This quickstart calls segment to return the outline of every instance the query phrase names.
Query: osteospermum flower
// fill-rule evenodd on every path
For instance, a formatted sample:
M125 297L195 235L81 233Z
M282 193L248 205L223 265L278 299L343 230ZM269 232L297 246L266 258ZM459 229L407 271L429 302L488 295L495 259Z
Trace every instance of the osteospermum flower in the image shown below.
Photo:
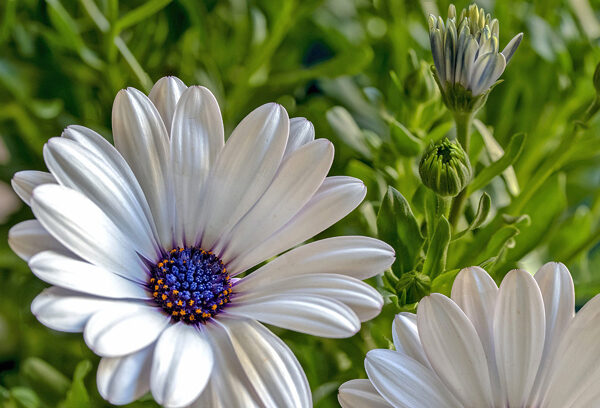
M402 313L396 316L392 329L395 350L372 350L366 355L365 367L369 379L348 381L340 387L339 400L343 408L390 407L422 408L469 407L591 408L599 406L600 394L597 384L600 377L600 341L600 295L593 298L575 316L574 311L574 287L569 271L561 263L547 263L533 276L522 270L513 270L506 275L499 288L483 269L475 267L462 270L456 278L450 298L437 294L424 298L419 304L417 314Z
M446 25L442 18L430 15L428 19L432 54L435 66L436 79L444 97L444 101L452 108L465 110L470 109L479 101L473 100L477 96L485 94L501 75L521 42L523 33L516 35L500 53L499 50L499 23L497 19L492 19L489 13L473 4L467 9L463 9L458 19L454 5L450 5Z
M35 275L52 285L33 300L32 311L44 325L60 331L82 332L87 345L102 358L96 375L100 394L113 404L129 403L149 391L163 406L232 407L311 407L310 389L300 364L286 345L258 321L301 332L334 338L351 336L359 330L360 322L378 315L383 302L380 294L360 280L382 272L394 261L393 250L383 242L368 237L348 236L325 239L292 249L241 278L241 274L323 231L354 209L366 195L361 181L347 177L326 177L333 159L333 146L328 140L315 139L312 124L303 118L290 119L281 105L269 104L257 108L237 126L225 144L220 108L210 91L200 86L186 87L178 78L166 77L157 82L148 97L136 89L121 90L115 99L112 118L115 147L89 128L72 126L44 146L44 157L50 173L28 171L17 173L12 181L16 191L31 207L36 219L20 223L10 230L10 245L28 264Z

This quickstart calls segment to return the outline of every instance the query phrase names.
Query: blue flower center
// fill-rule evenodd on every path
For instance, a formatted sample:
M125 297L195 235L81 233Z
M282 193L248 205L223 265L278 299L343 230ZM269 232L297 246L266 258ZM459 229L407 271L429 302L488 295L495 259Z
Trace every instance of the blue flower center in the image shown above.
M194 247L172 249L165 258L151 268L151 277L148 284L148 288L157 304L175 321L182 321L189 324L205 323L211 318L220 312L229 301L232 290L232 283L224 265L219 258L212 253Z

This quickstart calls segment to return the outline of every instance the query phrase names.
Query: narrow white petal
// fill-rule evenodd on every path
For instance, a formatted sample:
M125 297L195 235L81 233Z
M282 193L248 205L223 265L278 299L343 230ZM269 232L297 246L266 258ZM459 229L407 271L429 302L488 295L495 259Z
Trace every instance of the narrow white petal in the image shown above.
M154 233L144 211L146 203L139 186L132 174L129 178L121 172L119 168L113 166L109 159L104 159L73 141L66 138L53 138L44 146L44 156L46 164L60 184L78 191L82 193L99 207L103 209L104 213L129 237L137 251L148 259L154 260L160 256L160 251L158 245L154 239Z
M498 293L498 288L496 284L489 274L481 268L476 266L463 269L457 276L454 282L452 289L451 298L463 311L473 324L482 343L486 356L491 380L493 384L497 384L499 380L496 365L494 348L493 343L493 328L494 314ZM502 392L498 387L492 387L492 391L494 395L495 405L502 406L505 402L505 397Z
M546 322L545 335L545 342L540 366L534 387L531 393L532 397L536 396L547 387L547 382L549 375L549 366L559 344L567 330L568 327L575 315L574 311L575 307L575 297L573 280L567 268L562 263L550 262L541 267L534 277L540 289L543 298Z
M326 178L321 187L304 207L285 225L265 241L261 243L248 243L248 249L242 254L228 263L228 270L233 274L240 273L267 259L299 244L326 229L344 217L358 206L366 194L366 188L360 180L349 177L338 176Z
M504 56L506 60L506 64L508 64L516 51L521 42L523 37L523 33L519 33L514 37L511 40L507 45L502 51L502 53Z
M97 384L100 395L109 402L114 405L122 405L130 403L140 398L150 390L150 371L154 348L154 344L134 353L121 357L106 357L102 358L98 366L97 375Z
M65 247L46 231L39 221L35 220L27 220L15 225L9 230L8 237L8 243L11 249L20 257L27 262L35 255L40 252L50 250L75 257L75 255Z
M149 98L152 102L160 114L165 126L167 132L171 133L171 127L177 104L182 94L187 88L185 84L178 78L173 76L166 76L157 81L152 88L149 94Z
M594 395L598 389L598 381L600 381L600 368L598 364L600 357L600 302L600 296L596 296L585 305L575 316L568 328L556 350L554 360L549 369L549 380L538 401L538 406L553 408L571 407L576 408L593 408L598 401L590 405L583 405L583 403Z
M314 140L315 136L315 132L313 124L305 118L302 117L290 118L290 132L284 155L286 157L302 146Z
M323 182L332 163L334 152L333 145L325 139L319 139L303 146L287 157L282 164L271 184L257 202L229 233L222 238L214 248L215 253L221 253L221 258L225 264L231 259L245 250L250 242L258 243L266 239L290 220L312 197Z
M395 316L392 328L393 341L396 351L400 352L410 357L422 365L427 368L431 368L430 364L424 351L419 337L416 314L405 312L401 312Z
M231 305L227 309L227 314L254 319L287 329L323 337L336 338L350 337L360 330L360 321L354 312L349 307L338 301L314 295L298 295L294 294L286 295L273 294L244 302L236 302L234 297Z
M102 210L81 193L62 186L54 185L43 185L35 189L32 201L32 209L34 214L44 227L50 233L66 247L83 259L96 265L104 267L116 274L140 282L146 282L147 273L144 265L137 254L128 237L106 216Z
M162 333L156 344L151 370L150 386L154 399L160 404L166 407L182 407L190 404L201 394L209 379L213 370L214 359L211 345L208 340L204 328L185 324L181 322L171 326Z
M423 366L415 360L401 353L390 350L379 349L368 352L365 362L365 368L371 382L379 393L395 408L459 408L463 407L447 388L431 370ZM482 405L474 405L479 407Z
M101 310L93 315L88 321L84 330L84 339L87 345L97 354L104 357L120 357L140 350L153 343L165 329L170 320L159 308L150 306L140 302L127 302L121 301Z
M506 393L508 406L522 406L527 403L539 366L543 349L545 330L544 305L540 291L533 277L527 272L520 270L513 270L507 274L500 286L493 325L495 350L496 359L501 387Z
M368 379L356 379L345 382L339 387L338 400L342 408L363 408L367 407L372 408L393 408L392 405L388 404L382 396L376 390Z
M199 224L201 212L202 188L208 174L224 144L224 132L220 109L214 96L208 89L198 86L192 86L183 93L175 111L171 135L171 162L177 214L174 236L179 246L195 244L196 235L200 228Z
M391 266L394 261L394 251L389 245L382 241L373 238L361 236L340 236L316 241L296 248L276 258L244 278L244 286L246 290L260 286L264 280L270 280L315 273L339 274L352 277L361 280L366 279L381 273Z
M256 202L271 183L279 167L287 141L289 130L289 121L287 113L282 106L275 104L266 104L254 110L236 127L218 157L208 179L202 203L202 222L203 230L198 240L205 249L210 250L221 235L227 233Z
M112 114L113 135L116 147L128 163L136 177L145 195L153 215L161 244L165 249L172 245L172 229L173 215L172 200L166 199L170 194L169 143L167 131L160 115L150 100L141 92L133 88L118 92L114 102Z
M11 184L16 194L29 206L33 190L38 186L45 184L55 184L57 183L53 175L46 172L30 170L16 172L11 180Z
M102 268L53 251L45 251L37 254L29 260L29 267L38 278L50 284L72 290L96 296L112 298L151 299L143 285L128 280Z
M493 330L493 319L498 291L498 287L494 281L486 271L479 267L470 267L464 269L457 275L452 288L451 298L463 311L471 321L477 332L487 353L493 350L492 336Z
M42 324L52 329L65 332L82 332L88 320L93 314L102 309L113 305L116 301L105 298L100 298L82 294L57 287L52 287L44 290L34 299L31 305L31 311Z
M302 295L309 297L316 295L321 297L335 299L350 307L362 321L370 320L379 314L383 305L383 299L377 290L357 279L337 274L307 274L300 276L296 276L280 279L272 279L267 276L263 276L258 288L246 290L244 283L246 279L242 278L235 286L235 302L260 301L260 298L269 296L276 293L282 296L291 295Z
M459 307L451 299L439 294L433 294L421 300L419 304L417 316L419 333L424 350L431 365L440 378L448 387L462 402L466 407L484 407L492 405L493 398L485 353L482 344L472 323Z

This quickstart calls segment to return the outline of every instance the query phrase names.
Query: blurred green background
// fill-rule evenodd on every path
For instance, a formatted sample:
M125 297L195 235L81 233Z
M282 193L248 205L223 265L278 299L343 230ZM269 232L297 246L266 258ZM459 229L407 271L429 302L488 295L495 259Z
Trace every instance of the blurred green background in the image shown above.
M10 225L32 217L31 210L17 201L7 185L16 170L45 169L41 153L44 143L71 123L93 128L110 139L111 102L119 89L130 86L149 92L153 82L165 75L176 75L188 84L201 84L210 88L218 98L229 132L244 115L265 102L277 101L286 107L291 116L305 116L314 123L317 136L333 140L337 151L331 174L346 174L361 178L369 188L367 199L353 214L319 236L347 234L378 235L376 214L389 184L406 196L419 223L426 216L416 164L426 144L454 131L451 115L445 111L429 70L431 63L426 17L430 13L445 16L449 2L428 0L301 0L255 1L139 0L1 0L0 5L0 142L0 231L0 407L107 407L96 391L94 371L98 360L85 346L80 334L55 333L36 322L29 309L31 299L45 287L10 250L5 241ZM572 129L596 94L591 79L599 58L600 2L587 0L487 1L477 2L500 20L500 48L519 32L525 32L524 40L483 110L479 114L471 154L476 172L501 156L513 133L524 132L527 136L514 165L484 188L493 200L488 225L450 244L446 273L473 264L485 264L498 280L510 269L521 265L532 272L547 260L563 261L569 267L576 281L578 306L600 291L600 123L593 119L575 134ZM414 303L432 288L415 278L404 283L396 293L384 290L389 301L381 315L350 340L325 340L275 329L293 349L307 373L316 407L337 407L337 388L343 381L364 376L363 357L370 348L389 346L393 313L414 309ZM473 217L478 195L473 193L465 218ZM155 407L150 397L130 406ZM434 283L433 288L447 292L448 282ZM381 278L371 282L384 291ZM469 5L461 0L458 9Z

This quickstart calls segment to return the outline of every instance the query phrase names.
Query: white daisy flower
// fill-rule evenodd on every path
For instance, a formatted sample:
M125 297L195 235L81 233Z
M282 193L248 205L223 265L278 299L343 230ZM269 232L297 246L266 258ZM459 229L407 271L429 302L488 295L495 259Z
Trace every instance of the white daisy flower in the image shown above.
M458 106L466 104L467 100L486 93L495 82L499 79L523 38L523 33L517 34L500 53L499 50L499 23L497 19L492 19L490 13L486 14L484 9L473 4L467 9L463 9L458 19L454 5L450 5L446 25L442 18L430 15L428 19L432 54L438 83L446 102Z
M483 269L476 267L461 270L452 288L451 298L435 293L420 302L417 314L402 313L396 316L393 326L393 341L396 350L372 350L366 355L365 367L369 379L348 381L340 387L339 400L343 408L388 407L423 408L442 408L485 407L588 408L600 406L600 390L597 385L600 378L600 295L593 298L575 315L573 281L567 268L559 263L547 263L533 276L523 270L513 270L507 274L499 288Z
M285 110L278 104L263 105L244 118L224 144L223 124L217 101L208 89L198 86L186 87L178 78L166 77L157 82L149 96L131 88L120 92L115 99L112 118L115 147L91 129L73 125L47 143L43 154L50 173L27 171L15 174L13 188L31 207L36 218L13 226L9 239L12 249L28 262L33 274L52 285L33 300L32 312L44 325L59 331L82 332L87 345L102 358L96 375L100 394L114 405L132 402L150 390L156 402L168 407L311 407L311 394L304 372L289 348L258 321L313 335L338 338L351 336L359 330L361 322L378 315L383 302L379 293L361 280L385 271L395 259L391 248L379 240L355 235L325 239L292 249L241 278L241 274L323 231L353 210L365 197L365 187L359 180L347 177L326 177L333 159L333 146L328 140L314 138L313 124L302 118L289 119Z

